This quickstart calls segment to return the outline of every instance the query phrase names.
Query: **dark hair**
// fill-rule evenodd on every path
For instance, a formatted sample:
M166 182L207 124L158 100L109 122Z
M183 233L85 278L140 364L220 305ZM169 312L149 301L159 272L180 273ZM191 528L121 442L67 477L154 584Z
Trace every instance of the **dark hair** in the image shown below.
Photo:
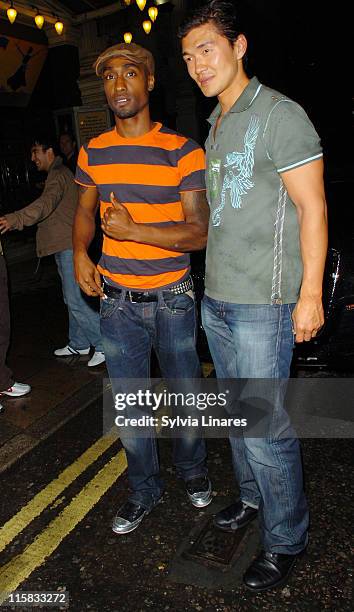
M71 142L76 144L76 139L72 132L66 131L61 133L60 133L59 137L59 141L62 136L68 136L70 138Z
M238 15L234 2L223 0L212 0L206 5L198 8L193 12L183 21L178 30L178 38L183 38L193 29L211 22L217 29L222 36L223 36L233 45L237 38L242 32L238 26Z
M41 146L45 152L52 147L55 157L61 153L60 152L56 137L49 134L35 134L31 140L31 148L34 146Z

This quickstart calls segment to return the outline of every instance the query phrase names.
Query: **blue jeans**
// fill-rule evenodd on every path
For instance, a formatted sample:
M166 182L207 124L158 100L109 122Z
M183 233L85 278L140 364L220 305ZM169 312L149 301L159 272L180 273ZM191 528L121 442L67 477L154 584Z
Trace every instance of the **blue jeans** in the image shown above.
M307 545L308 511L304 491L299 441L293 436L288 438L278 435L276 422L288 421L283 405L284 393L280 393L275 410L274 427L265 438L230 437L234 469L239 486L241 500L251 506L259 509L260 525L264 549L273 553L297 554ZM202 306L202 318L218 378L288 379L294 343L291 316L294 305L252 305L227 303L204 296Z
M75 349L84 349L89 348L91 344L98 351L103 351L103 347L101 338L99 313L92 308L84 296L75 280L73 262L73 251L69 249L54 254L59 274L61 278L64 301L68 308L69 324L69 345Z
M101 329L107 366L114 394L121 392L134 392L127 379L144 379L147 388L150 375L150 354L153 346L157 355L162 377L172 379L199 378L201 374L199 361L196 350L196 311L193 293L189 292L179 295L173 295L169 292L157 291L158 302L132 303L125 299L127 291L123 290L117 299L109 297L101 300ZM127 455L129 481L131 489L130 500L149 509L154 506L162 495L164 487L159 475L159 465L155 435L152 429L148 437L140 438L125 437L123 432L121 439ZM206 448L204 440L199 437L192 436L174 439L173 460L179 477L186 481L196 477L206 475ZM129 418L135 417L134 408L127 406L123 416Z

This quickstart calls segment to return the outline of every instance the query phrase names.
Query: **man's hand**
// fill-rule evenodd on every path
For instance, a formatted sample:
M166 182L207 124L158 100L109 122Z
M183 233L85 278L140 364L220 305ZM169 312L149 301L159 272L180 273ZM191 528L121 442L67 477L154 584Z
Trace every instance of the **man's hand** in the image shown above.
M110 199L113 205L113 207L108 208L104 214L103 217L101 226L104 233L114 239L123 241L128 240L135 240L137 224L133 220L129 212L117 199L113 191L110 195Z
M324 313L321 298L318 298L306 296L300 296L293 312L293 325L295 336L295 341L298 342L309 341L316 336L317 333L324 323Z
M5 216L1 216L3 217L0 217L0 233L3 234L8 231L12 229L12 227L11 225Z
M74 253L74 259L75 277L77 282L84 293L89 296L99 296L103 298L104 294L101 288L101 280L100 275L97 269L86 253L82 252Z

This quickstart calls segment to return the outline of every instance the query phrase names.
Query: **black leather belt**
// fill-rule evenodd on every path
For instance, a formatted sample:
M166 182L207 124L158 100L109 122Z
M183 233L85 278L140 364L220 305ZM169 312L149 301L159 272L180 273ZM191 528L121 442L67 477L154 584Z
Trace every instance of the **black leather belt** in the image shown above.
M133 303L154 302L158 301L158 294L157 290L140 292L126 290L126 295L125 299ZM187 292L193 289L193 282L191 277L189 277L180 283L162 291L162 295L179 295ZM104 282L103 285L103 291L107 297L110 297L118 299L120 297L123 290L117 287L115 287Z

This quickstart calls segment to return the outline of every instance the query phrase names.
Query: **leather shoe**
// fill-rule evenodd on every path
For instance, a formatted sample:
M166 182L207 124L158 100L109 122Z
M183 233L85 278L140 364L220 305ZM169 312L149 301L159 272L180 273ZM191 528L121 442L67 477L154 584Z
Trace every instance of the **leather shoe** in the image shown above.
M254 560L244 575L243 580L245 586L250 590L256 592L264 591L272 588L284 583L289 576L300 554L294 555L281 554L262 551L258 557Z
M240 500L237 501L218 513L214 516L214 525L220 529L227 531L234 531L245 526L257 516L258 509L249 506Z

